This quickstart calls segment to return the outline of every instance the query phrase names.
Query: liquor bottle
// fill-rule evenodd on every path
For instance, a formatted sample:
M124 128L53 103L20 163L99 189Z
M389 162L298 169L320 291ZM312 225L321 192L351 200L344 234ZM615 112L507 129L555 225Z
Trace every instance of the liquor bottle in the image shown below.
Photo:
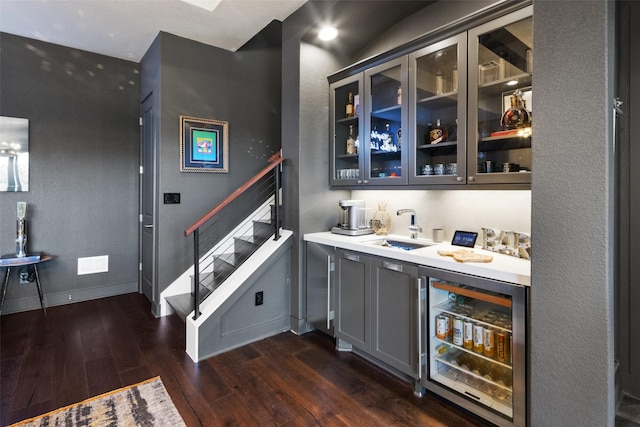
M397 147L395 146L394 137L394 136L390 129L390 124L386 122L385 127L385 132L383 145L381 148L385 151L397 151Z
M510 106L504 113L501 120L501 125L505 131L530 126L531 124L531 116L524 106L524 102L522 98L522 92L518 89L510 96Z
M427 130L425 134L424 135L424 143L426 144L430 144L431 142L431 131L433 130L433 126L432 123L428 123Z
M402 88L400 85L397 90L397 105L401 105L402 103Z
M524 110L524 111L528 116L528 117L525 121L525 125L527 126L531 126L532 122L532 112L528 110L526 105L526 101L523 97L522 99L522 106Z
M356 154L355 143L355 139L353 133L353 125L349 125L349 134L346 141L346 154L352 155L351 154Z
M441 142L445 142L447 139L447 131L441 124L440 119L436 119L436 125L430 132L430 144L436 144Z
M346 117L353 117L354 115L354 106L353 93L349 91L346 107Z

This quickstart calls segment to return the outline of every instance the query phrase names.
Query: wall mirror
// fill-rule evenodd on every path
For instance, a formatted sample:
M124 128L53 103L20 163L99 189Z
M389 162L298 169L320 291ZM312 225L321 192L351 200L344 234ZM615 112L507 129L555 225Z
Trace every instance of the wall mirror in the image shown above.
M7 192L21 192L29 190L29 149L28 145L29 133L29 119L0 116L0 191Z

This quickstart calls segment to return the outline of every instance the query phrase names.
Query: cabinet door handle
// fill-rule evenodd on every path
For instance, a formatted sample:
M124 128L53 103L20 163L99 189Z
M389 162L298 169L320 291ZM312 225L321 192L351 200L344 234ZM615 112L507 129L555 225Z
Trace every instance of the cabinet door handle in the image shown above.
M475 181L475 177L473 176L469 176L468 179L470 181Z
M418 337L418 350L417 348L418 356L418 380L422 380L422 355L423 347L422 340L423 314L422 292L423 286L426 290L426 277L419 277L417 280L417 290L418 292L417 297L418 311L417 309L418 325L417 329Z
M326 326L329 331L330 327L330 315L331 303L330 305L331 297L331 255L327 255L327 322Z
M399 264L392 263L385 261L383 261L383 268L394 271L401 272L403 271L403 265Z
M350 254L344 254L344 258L345 258L352 261L359 262L359 257L358 255Z
M463 180L463 178L461 177L457 177L456 180L458 182L462 182Z

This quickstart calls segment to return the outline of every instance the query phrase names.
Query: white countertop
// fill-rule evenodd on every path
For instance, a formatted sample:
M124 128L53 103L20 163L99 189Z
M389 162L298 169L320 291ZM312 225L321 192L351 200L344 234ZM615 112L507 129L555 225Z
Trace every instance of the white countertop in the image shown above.
M379 235L371 234L360 236L349 236L336 234L329 232L304 234L304 240L338 248L404 261L425 266L439 268L452 271L526 286L530 286L530 278L531 264L528 260L484 250L479 246L473 248L474 252L493 256L493 260L487 263L465 262L458 262L449 256L442 256L438 254L438 249L453 250L464 249L458 246L453 246L448 243L435 243L428 239L411 239L407 236L395 235ZM426 247L408 251L400 249L378 245L371 242L380 239L396 240L431 245Z

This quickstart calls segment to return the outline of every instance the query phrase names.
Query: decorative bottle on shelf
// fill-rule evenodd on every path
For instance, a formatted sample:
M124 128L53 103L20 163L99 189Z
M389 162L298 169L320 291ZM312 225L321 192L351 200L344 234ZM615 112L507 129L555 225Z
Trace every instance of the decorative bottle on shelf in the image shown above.
M383 201L378 201L377 210L373 213L372 218L372 227L376 235L385 235L389 233L391 224L391 217L387 210L387 205L388 201L382 200Z
M353 94L354 93L350 92L348 94L348 98L346 106L346 117L354 117L354 99Z
M346 154L347 154L351 155L356 153L355 143L355 139L353 133L353 125L349 125L349 134L346 141Z
M425 134L424 135L424 143L426 144L430 144L431 142L431 131L433 130L433 126L432 123L428 123L427 130Z
M441 71L439 69L436 74L435 80L436 84L436 95L440 95L444 94L444 79Z
M17 202L17 215L18 219L17 221L16 254L17 257L25 257L26 255L27 234L25 217L26 215L26 202ZM6 285L6 278L5 283Z
M390 129L390 124L386 122L385 127L385 131L383 135L383 141L381 147L380 145L380 150L389 152L393 151L397 151L397 147L395 146L394 137L394 136Z
M436 119L436 126L429 132L430 138L430 144L436 144L441 142L445 142L447 139L447 131L441 124L440 119Z
M522 96L522 92L518 89L513 92L510 98L511 105L504 113L501 120L501 125L504 130L511 130L531 126L531 116L525 106Z
M452 74L452 92L457 92L458 90L458 73L457 64L455 64L453 65Z
M528 115L528 122L527 126L531 126L532 122L532 112L527 109L526 101L523 97L522 99L522 106L524 110Z

